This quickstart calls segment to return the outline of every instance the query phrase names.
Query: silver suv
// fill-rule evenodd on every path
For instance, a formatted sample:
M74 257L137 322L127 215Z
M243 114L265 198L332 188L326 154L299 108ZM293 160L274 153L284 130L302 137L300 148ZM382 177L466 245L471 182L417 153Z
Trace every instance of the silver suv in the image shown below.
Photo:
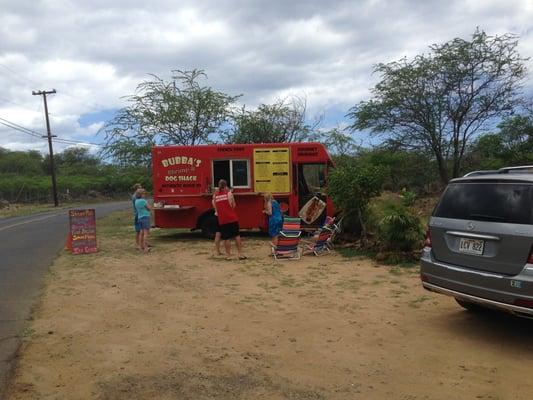
M421 280L425 289L455 297L460 305L470 310L475 310L484 307L494 308L510 312L520 316L533 318L533 166L506 168L492 172L478 171L451 181L442 195L429 221L425 244L421 259Z

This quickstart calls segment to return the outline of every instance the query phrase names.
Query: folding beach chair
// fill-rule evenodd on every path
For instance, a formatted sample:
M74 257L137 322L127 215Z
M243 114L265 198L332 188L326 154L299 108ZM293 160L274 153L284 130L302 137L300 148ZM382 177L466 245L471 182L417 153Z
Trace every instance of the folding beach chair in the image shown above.
M333 249L334 247L334 241L337 235L342 232L341 226L342 218L337 221L335 217L327 217L326 222L323 228L328 230L331 232L331 236L329 238L326 243L329 249Z
M310 242L306 242L304 250L304 254L309 254L311 253L317 256L325 254L331 251L330 250L328 243L333 234L331 230L326 227L322 227L319 231L317 235L315 235L314 240Z
M283 221L282 227L281 231L285 233L285 235L290 236L299 236L301 233L301 219L297 217L292 217L284 216Z
M300 227L301 223L300 218L284 217L282 230L280 232L277 245L272 245L272 254L276 260L281 259L300 259L301 255L301 252L299 248L301 232Z

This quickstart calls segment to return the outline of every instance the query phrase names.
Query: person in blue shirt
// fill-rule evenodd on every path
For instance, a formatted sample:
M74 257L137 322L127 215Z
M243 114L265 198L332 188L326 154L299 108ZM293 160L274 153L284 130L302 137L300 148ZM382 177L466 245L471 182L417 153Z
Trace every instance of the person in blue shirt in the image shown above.
M134 221L135 237L136 247L138 250L142 250L141 239L141 227L138 221L138 217L137 212L135 206L135 202L137 198L137 190L138 190L142 188L141 184L137 183L133 186L134 192L131 197L132 204L134 216Z
M135 201L135 207L137 214L138 219L141 229L140 239L141 243L141 247L144 252L149 252L150 250L148 243L148 239L151 222L150 223L151 213L152 209L145 198L146 194L146 190L142 189L137 189L137 198Z
M271 193L266 193L264 196L264 201L265 201L263 213L267 214L269 217L268 225L269 229L269 235L272 239L271 240L273 245L276 246L278 241L278 237L283 225L283 216L280 207L279 203L274 199Z

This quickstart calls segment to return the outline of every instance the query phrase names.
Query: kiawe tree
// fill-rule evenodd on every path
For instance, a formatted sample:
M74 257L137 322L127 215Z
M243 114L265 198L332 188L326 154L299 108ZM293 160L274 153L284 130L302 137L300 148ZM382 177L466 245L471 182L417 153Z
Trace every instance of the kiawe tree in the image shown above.
M528 165L533 164L533 109L528 112L523 114L515 115L501 122L498 127L499 131L479 137L474 141L468 154L467 161L471 169L497 169L506 166Z
M502 122L499 126L499 135L502 141L502 145L505 156L505 161L509 164L533 164L533 110L529 109L529 113L522 115L516 115Z
M323 143L327 147L329 152L338 159L353 156L362 148L357 144L352 136L348 134L342 129L338 127L336 127L326 131L324 131L317 135L319 141Z
M101 131L105 136L106 143L104 153L122 162L143 165L149 164L151 146L156 145L194 145L208 143L211 139L211 135L219 131L222 125L229 120L232 106L239 96L232 96L201 84L200 80L207 77L204 71L195 69L190 71L173 70L171 79L167 81L155 75L150 75L153 79L142 82L137 87L134 95L126 97L129 105L119 110L115 117L104 125Z
M348 116L352 121L351 130L369 130L372 134L385 136L407 149L419 149L433 153L442 183L447 183L450 177L459 177L464 156L469 144L476 135L493 127L500 119L510 115L521 100L521 86L526 73L524 62L517 50L518 38L513 35L490 36L477 29L470 40L457 38L443 44L432 45L428 54L417 55L412 61L405 59L375 66L375 72L380 75L380 80L372 90L371 100L361 102L349 111Z
M233 114L233 125L231 130L225 134L224 141L227 143L277 143L303 141L310 139L321 121L319 119L312 124L309 124L306 119L306 100L299 97L292 97L294 98L277 100L272 104L261 104L254 110L248 110L244 107Z

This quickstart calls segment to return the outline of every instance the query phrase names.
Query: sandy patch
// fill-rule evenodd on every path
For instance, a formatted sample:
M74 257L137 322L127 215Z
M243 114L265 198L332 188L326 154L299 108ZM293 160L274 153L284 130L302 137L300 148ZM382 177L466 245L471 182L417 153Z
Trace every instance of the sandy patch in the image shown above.
M8 392L8 399L411 399L531 399L533 392L530 376L533 365L533 323L495 314L474 315L462 310L452 299L424 291L419 283L417 270L380 266L365 258L344 258L336 253L320 257L306 256L300 261L274 262L268 255L268 239L252 235L244 238L248 261L228 261L211 257L211 243L192 234L156 235L152 254L141 255L132 250L129 238L104 233L100 240L101 251L97 255L80 256L62 255L52 268L41 303L27 332L15 378Z

